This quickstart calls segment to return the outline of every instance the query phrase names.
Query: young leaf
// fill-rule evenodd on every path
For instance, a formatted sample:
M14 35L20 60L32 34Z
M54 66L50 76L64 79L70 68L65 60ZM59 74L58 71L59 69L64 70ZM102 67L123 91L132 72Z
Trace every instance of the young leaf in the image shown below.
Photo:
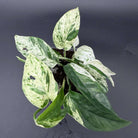
M63 104L64 95L64 91L65 81L63 81L63 83L58 95L57 95L56 99L52 102L48 108L36 118L36 114L34 112L34 120L36 124L36 125L47 128L53 127L55 126L65 117L66 113L65 109L61 109L61 107Z
M19 52L25 57L26 57L30 54L31 54L35 55L38 59L43 61L45 64L51 68L53 68L57 63L58 65L58 56L54 51L46 42L39 38L35 37L27 36L23 36L15 35L15 40L16 46Z
M108 85L106 81L106 77L107 78L100 70L97 70L97 68L95 68L92 66L88 64L89 65L85 65L84 67L95 79L101 86L102 87L104 88L102 89L106 89L103 91L108 92Z
M73 56L74 58L82 62L84 63L82 64L86 64L91 61L95 59L95 56L93 51L91 47L84 45L80 47L79 47Z
M96 59L92 61L87 64L91 67L97 68L96 69L101 71L111 82L114 87L114 82L111 76L116 74L113 72L108 68L102 64L102 62Z
M92 100L91 101L91 102L87 100L84 96L76 92L70 91L67 95L65 99L64 107L68 109L68 113L79 123L83 126L89 129L91 129L97 131L111 131L119 129L126 126L130 124L131 122L124 120L118 117L115 113L101 105L97 102L97 103Z
M82 63L87 70L94 78L97 78L95 79L108 90L108 88L105 77L109 79L111 82L114 87L114 83L111 76L116 74L113 72L108 68L101 63L103 62L98 61L100 60L95 59L95 56L93 51L91 47L87 46L84 45L84 46L79 47L73 56L74 58L75 59L82 62ZM99 80L101 81L98 81Z
M78 35L80 24L80 19L79 10L80 9L76 8L74 9L73 9L65 13L59 20L55 26L53 33L53 39L55 46L59 49L64 49L65 51L69 50L72 46L78 45L79 44L75 42L79 42L78 39L77 35Z
M56 81L54 79L53 75L51 71L48 67L47 65L46 65L41 61L37 59L34 55L30 54L27 58L24 66L24 70L22 82L22 88L24 92L25 95L30 102L34 105L39 108L44 108L47 104L50 98L53 101L56 97L57 96L58 88Z

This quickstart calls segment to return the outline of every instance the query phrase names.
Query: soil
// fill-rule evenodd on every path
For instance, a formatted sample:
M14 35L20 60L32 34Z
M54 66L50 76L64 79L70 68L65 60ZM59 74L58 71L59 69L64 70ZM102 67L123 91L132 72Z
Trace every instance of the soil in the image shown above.
M57 82L60 88L62 84L64 77L66 79L66 75L64 71L62 66L58 65L56 65L52 70L54 77ZM66 54L67 59L68 58L72 58L72 56L74 52L72 51L67 51ZM65 95L67 93L69 88L67 82L67 80L66 82L64 91ZM70 82L71 86L71 90L78 92L79 92L74 85ZM60 60L60 63L64 65L67 65L65 64L70 63L64 60ZM53 49L58 52L63 56L63 50Z

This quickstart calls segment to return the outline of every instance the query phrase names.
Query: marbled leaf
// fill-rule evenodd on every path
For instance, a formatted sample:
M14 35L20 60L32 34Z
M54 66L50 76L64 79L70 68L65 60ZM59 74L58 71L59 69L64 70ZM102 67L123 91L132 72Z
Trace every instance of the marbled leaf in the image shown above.
M108 68L102 64L102 62L96 59L95 60L95 56L92 48L88 46L84 45L84 46L79 47L73 56L73 58L81 62L82 66L83 64L84 66L91 75L102 85L108 90L108 86L106 82L106 78L108 78L111 82L114 87L114 83L113 80L111 76L116 74L113 72Z
M92 68L94 68L98 71L100 72L109 79L112 84L112 86L114 86L114 82L111 76L116 74L113 72L107 67L102 64L102 62L96 59L88 63L88 66Z
M90 100L92 101L87 100L84 96L76 92L70 91L67 95L65 99L64 107L68 109L68 113L79 123L83 126L89 129L91 129L97 131L111 131L116 130L129 125L131 122L124 120L118 117L113 111L108 109L103 106L98 102L95 100Z
M80 19L79 10L80 9L76 8L74 9L73 9L65 13L59 20L55 26L53 33L53 39L55 46L59 49L64 49L65 51L69 50L72 46L78 45L78 36L77 36L79 31L80 23Z
M86 65L87 63L95 59L95 56L93 51L91 47L84 45L80 47L79 47L73 56L73 58L74 58L80 61L84 64Z
M104 106L109 109L111 109L111 107L108 100L104 94L107 91L101 87L101 86L92 76L89 72L80 66L76 64L72 63L70 63L64 66L64 70L67 76L71 81L77 89L78 90L89 100L91 101L91 100L95 99L99 101Z
M59 92L59 93L54 101L50 104L48 108L46 108L36 119L36 113L34 113L34 120L36 124L37 125L41 127L48 128L56 126L65 116L66 114L66 110L61 108L62 104L63 106L64 94L64 90L65 82L63 82L62 86Z
M16 46L19 52L25 57L26 57L30 54L32 54L36 56L39 60L41 60L47 65L51 68L53 68L58 62L59 61L58 56L50 46L43 40L39 38L35 37L27 36L23 36L15 35L15 40Z
M58 90L58 87L56 82L51 71L46 64L45 64L34 56L35 55L29 54L27 57L24 67L24 70L22 82L22 88L24 92L25 95L30 102L34 105L39 108L44 108L47 104L49 100L49 99L53 101L56 98Z

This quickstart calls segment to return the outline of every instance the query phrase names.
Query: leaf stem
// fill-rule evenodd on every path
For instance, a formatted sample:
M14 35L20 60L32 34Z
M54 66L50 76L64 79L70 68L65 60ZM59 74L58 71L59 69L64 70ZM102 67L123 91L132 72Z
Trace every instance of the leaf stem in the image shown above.
M66 57L66 51L64 49L64 57Z
M36 118L37 113L41 111L43 109L38 109L38 111L37 109L33 115L33 118L35 122Z
M75 49L76 51L75 47L76 46L73 46L73 50L75 54Z
M67 83L69 87L69 92L71 89L71 87L68 77L66 77Z
M59 59L65 60L69 62L73 62L73 60L66 57L59 57Z

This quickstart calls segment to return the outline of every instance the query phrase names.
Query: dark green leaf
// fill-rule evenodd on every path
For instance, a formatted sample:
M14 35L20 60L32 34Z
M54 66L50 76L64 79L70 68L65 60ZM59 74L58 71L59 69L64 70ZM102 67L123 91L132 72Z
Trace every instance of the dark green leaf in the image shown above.
M67 64L65 67L64 65L64 70L66 74L68 77L80 92L82 92L84 95L85 96L88 98L90 98L90 100L94 98L96 95L99 96L99 94L105 93L106 92L105 88L104 90L102 86L101 88L101 85L94 79L90 73L80 66L76 64L72 63ZM107 103L104 104L107 105Z
M36 114L34 113L35 114L34 117L34 118L36 125L43 127L48 128L55 126L65 117L66 113L65 109L61 109L62 104L63 106L64 94L64 90L65 82L63 82L62 86L59 93L56 98L50 105L47 109L43 110L45 111L43 112L36 118Z
M39 38L35 37L27 36L23 36L15 35L15 38L16 46L19 52L25 57L26 57L30 54L32 54L36 56L39 60L41 60L47 65L51 68L53 68L58 62L58 56L54 51L46 42Z
M131 122L124 120L120 118L113 112L109 110L103 106L101 105L97 102L97 104L91 100L91 102L87 100L84 96L76 92L70 91L67 95L65 99L64 107L68 109L68 113L77 121L83 126L89 129L95 130L98 131L111 131L119 129L126 126L130 124Z

